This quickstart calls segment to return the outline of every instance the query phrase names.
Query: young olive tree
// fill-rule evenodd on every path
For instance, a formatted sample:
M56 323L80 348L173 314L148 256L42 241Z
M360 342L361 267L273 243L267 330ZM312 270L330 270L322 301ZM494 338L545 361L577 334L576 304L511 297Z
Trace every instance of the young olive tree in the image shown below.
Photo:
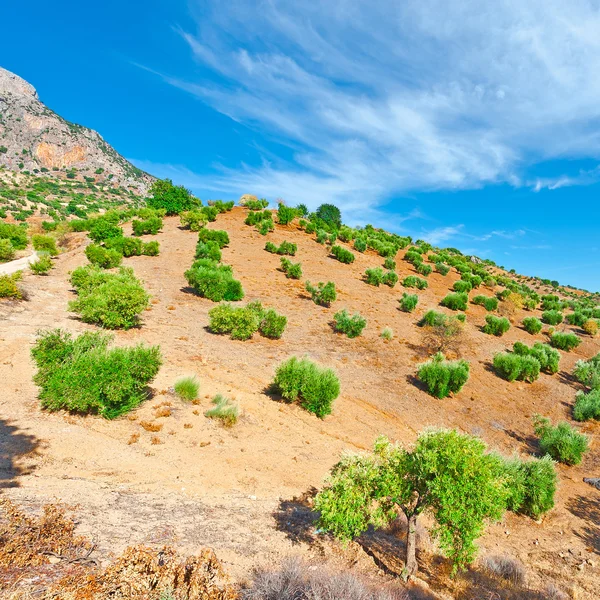
M453 430L429 430L420 434L413 449L407 450L382 437L376 440L372 454L346 455L333 469L326 486L316 497L315 507L320 513L320 525L342 540L349 540L357 537L371 525L382 528L394 520L403 512L408 522L406 542L406 553L403 577L407 579L416 574L418 567L416 557L416 528L419 515L429 511L436 523L432 532L437 539L443 552L452 560L455 572L474 560L476 550L475 541L483 532L486 520L499 520L506 506L509 491L500 456L486 452L486 446L482 440Z

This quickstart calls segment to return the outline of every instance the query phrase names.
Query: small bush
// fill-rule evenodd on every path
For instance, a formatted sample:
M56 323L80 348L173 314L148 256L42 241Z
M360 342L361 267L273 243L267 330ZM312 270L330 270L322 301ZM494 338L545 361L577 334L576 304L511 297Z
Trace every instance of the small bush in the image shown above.
M142 247L141 251L142 255L151 256L159 256L160 246L158 241L149 241L151 242L142 243Z
M404 292L402 297L399 301L400 305L400 310L410 313L413 312L417 305L419 300L418 295L414 294L409 294Z
M600 389L594 389L588 393L578 392L573 410L573 416L576 421L586 421L591 419L600 420Z
M455 310L466 311L468 307L468 293L451 293L444 297L440 303L442 306Z
M333 370L321 367L307 358L299 359L293 356L278 367L273 383L273 389L277 392L286 400L292 402L299 401L303 408L321 418L331 413L333 401L340 395L340 383Z
M440 398L444 398L450 395L450 393L458 393L469 379L469 363L464 360L446 361L442 353L438 353L429 361L419 366L417 374L418 378L427 385L429 393L435 397Z
M96 244L89 244L85 251L86 256L91 263L105 269L115 268L121 264L123 258L119 251L105 248Z
M391 328L387 327L381 331L380 337L386 341L390 341L393 339L394 335L393 331Z
M239 418L239 408L228 398L218 394L211 400L214 407L208 410L204 413L206 417L219 420L224 427L231 427L236 424Z
M540 371L540 362L532 356L509 353L499 353L494 356L493 363L494 368L499 375L508 381L520 380L528 382L532 382L538 379Z
M198 241L196 246L195 257L197 259L209 259L216 262L220 262L222 257L222 253L219 246L217 242L213 240L205 241Z
M450 268L449 266L443 263L437 263L435 264L435 268L437 272L438 272L443 276L445 276L449 274Z
M490 297L482 295L477 295L472 299L472 303L476 305L480 305L484 307L488 311L495 311L498 307L498 298Z
M353 248L359 252L363 253L366 251L367 247L367 243L365 239L363 238L356 238L353 243Z
M221 230L205 229L200 230L198 237L198 241L205 242L213 241L217 243L221 249L229 245L230 241L227 231Z
M293 221L293 220L298 214L296 209L291 207L286 206L282 203L279 203L278 207L277 216L278 223L282 225L286 225Z
M196 400L198 396L200 385L199 380L194 376L186 376L188 377L183 377L177 380L174 385L174 390L176 395L183 400L190 401Z
M349 264L354 262L355 256L353 253L339 245L334 245L331 249L331 254L339 261L345 264Z
M573 373L574 377L581 383L592 389L600 389L600 354L597 355L587 360L579 360L576 364Z
M556 332L552 334L550 339L550 343L553 347L569 352L579 346L581 342L581 340L578 336L573 333Z
M183 228L188 228L192 231L197 232L201 230L207 224L208 220L206 215L200 210L196 209L181 213L180 218L180 223Z
M583 323L582 328L584 332L593 337L597 335L599 330L599 325L597 319L588 319Z
M162 219L157 216L152 216L149 218L144 220L140 220L134 219L132 222L132 227L134 235L138 236L147 235L155 235L162 229L163 223Z
M274 253L281 255L285 255L294 256L297 251L297 245L294 243L283 241L279 247L271 242L267 242L265 246L265 250L269 252Z
M385 274L382 268L376 267L377 268L366 269L364 276L365 282L371 285L375 286L379 286L383 281Z
M387 258L386 258L383 265L386 270L388 270L395 271L396 267L396 262L393 258L389 257Z
M15 249L9 239L0 239L0 261L10 261L14 259L15 255Z
M93 223L88 234L91 239L96 242L101 242L114 237L123 237L123 230L118 225L114 224L103 218L98 218Z
M0 298L23 299L23 294L17 283L21 278L22 275L20 271L11 275L0 274Z
M541 370L553 375L559 371L560 353L555 349L546 344L537 343L531 348L520 342L516 342L513 347L513 352L522 356L531 356L539 361Z
M296 279L300 279L302 276L302 272L301 263L294 263L283 257L281 259L281 267L285 274L287 278Z
M346 334L350 338L355 338L360 336L367 323L366 319L362 317L358 312L351 316L345 309L334 314L334 330L337 332Z
M264 336L271 339L280 339L282 336L287 324L287 317L279 314L273 309L269 309L264 312L259 328L260 333Z
M394 287L398 281L398 276L396 272L391 270L385 273L382 280L382 283L390 287Z
M252 337L259 328L262 311L262 307L258 310L253 310L253 306L247 307L235 307L229 304L222 304L209 311L209 327L212 332L217 333L229 333L232 339L246 340Z
M554 326L559 324L563 322L563 314L556 310L549 310L542 313L542 322Z
M454 281L453 287L454 291L460 293L467 293L471 291L472 290L472 286L470 282L468 281L459 280L455 282Z
M316 287L312 286L310 282L307 281L305 285L307 290L310 294L313 301L314 302L319 305L329 307L337 298L335 286L334 282L327 282L326 284L319 282Z
M534 317L525 317L522 322L523 328L529 333L533 335L539 334L541 331L543 326L541 321Z
M139 256L142 252L142 241L138 239L129 237L117 237L115 238L109 238L104 244L106 248L117 250L123 257Z
M41 255L38 260L30 264L30 268L32 272L36 275L47 275L48 273L54 266L51 258L47 255Z
M493 315L486 315L486 324L481 328L484 333L500 337L510 329L510 322L507 318L503 317L497 317Z
M415 267L416 272L426 277L430 275L432 273L433 269L431 266L423 263L419 264L418 263Z
M27 227L8 223L0 221L0 239L8 239L15 250L22 250L28 247Z
M113 337L103 333L85 333L74 339L70 334L59 329L42 332L31 350L32 357L38 368L34 381L41 389L40 396L42 407L52 411L64 409L75 412L99 414L106 418L114 418L134 408L146 398L148 385L156 375L162 362L159 346L147 347L142 346L107 348Z
M264 220L257 224L257 230L260 234L264 236L268 234L270 232L274 230L274 225L272 220Z
M567 422L561 422L554 426L551 423L549 419L536 415L534 418L534 430L539 439L539 443L541 451L557 461L569 465L580 464L583 455L588 449L589 442L587 436L580 433Z
M194 262L189 270L184 273L189 284L196 292L199 295L215 302L219 302L223 300L232 301L241 300L244 296L242 285L238 280L234 279L231 267L228 265L222 265L208 259L199 259Z
M441 313L434 310L428 310L425 314L421 319L418 324L420 326L428 326L432 327L446 324L449 318L446 314Z
M48 253L49 255L54 256L58 255L58 249L56 245L56 240L54 237L43 235L37 234L32 236L32 242L33 246L36 251L43 251Z

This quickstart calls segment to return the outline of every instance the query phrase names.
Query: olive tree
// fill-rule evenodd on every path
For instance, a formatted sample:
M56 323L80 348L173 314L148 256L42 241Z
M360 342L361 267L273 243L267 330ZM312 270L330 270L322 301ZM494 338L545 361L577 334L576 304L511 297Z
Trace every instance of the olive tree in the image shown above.
M370 526L384 527L403 513L408 521L404 575L405 580L417 573L416 546L416 529L418 517L428 511L436 522L432 533L437 539L442 550L453 562L455 572L473 561L476 551L475 541L483 532L486 520L498 520L505 509L509 492L508 479L499 456L487 452L483 440L452 430L428 430L420 434L412 451L391 443L386 437L376 439L373 454L348 454L334 467L325 487L316 497L315 507L320 513L320 526L343 540L354 539Z

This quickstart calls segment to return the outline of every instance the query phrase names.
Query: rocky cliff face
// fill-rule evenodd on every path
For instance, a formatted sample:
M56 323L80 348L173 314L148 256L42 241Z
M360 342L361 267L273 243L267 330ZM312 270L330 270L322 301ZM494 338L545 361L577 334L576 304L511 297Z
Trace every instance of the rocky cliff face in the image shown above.
M38 98L36 90L27 81L0 67L0 164L14 171L20 171L60 173L67 171L76 172L78 177L94 177L98 182L110 177L111 184L123 186L139 194L144 194L155 178L135 167L119 154L96 132L85 127L68 122L44 105Z

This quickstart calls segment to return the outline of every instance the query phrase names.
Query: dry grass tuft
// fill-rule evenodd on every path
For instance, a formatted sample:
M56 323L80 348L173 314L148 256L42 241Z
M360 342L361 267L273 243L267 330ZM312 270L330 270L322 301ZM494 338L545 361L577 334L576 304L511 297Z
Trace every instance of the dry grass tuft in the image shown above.
M131 445L138 442L140 438L140 434L138 433L133 433L128 441L128 445Z
M184 426L185 429L190 429L194 426L190 423L185 423Z
M166 406L162 406L164 407L157 408L155 412L155 418L164 418L169 417L173 414L170 408Z
M154 445L160 445L165 443L157 436L152 436L151 439L151 444Z
M142 421L138 424L145 430L149 432L158 432L162 430L163 426L162 424L146 421Z

